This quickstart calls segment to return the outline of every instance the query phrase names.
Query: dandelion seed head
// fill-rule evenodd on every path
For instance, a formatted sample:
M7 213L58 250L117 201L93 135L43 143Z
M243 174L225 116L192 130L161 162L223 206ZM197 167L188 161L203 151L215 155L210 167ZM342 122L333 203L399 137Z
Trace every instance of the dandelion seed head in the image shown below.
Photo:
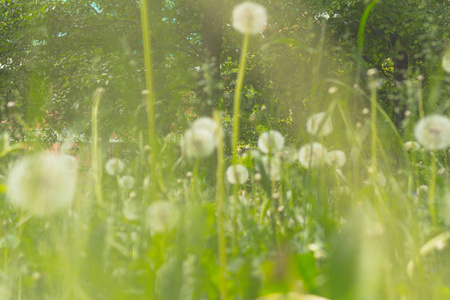
M135 180L132 176L128 175L126 175L119 178L118 183L121 188L124 188L129 190L133 188L135 184Z
M426 185L420 185L417 189L417 194L420 195L424 195L428 193L429 189L430 188Z
M262 5L252 2L246 1L236 6L233 11L232 16L232 26L237 30L242 33L256 34L261 32L264 28L267 22L267 14L266 10Z
M123 161L117 158L111 158L113 159L109 159L105 165L105 169L108 174L114 176L114 175L118 175L124 171L125 167L125 165Z
M441 251L445 249L446 247L446 241L444 240L440 240L436 242L436 249L439 251Z
M271 131L265 132L261 134L258 140L258 146L262 153L272 153L280 151L283 148L284 144L284 137L278 131L272 130Z
M351 193L351 191L349 187L347 186L341 186L339 190L340 193L346 195L350 195Z
M379 75L378 74L378 70L376 68L372 68L367 71L367 76L371 77Z
M368 79L368 86L370 89L374 89L378 88L381 84L381 82L378 78L378 71L376 68L372 68L367 71Z
M228 182L232 184L243 184L247 181L249 177L249 173L247 168L245 166L238 164L231 166L227 169L226 174Z
M181 148L185 155L189 158L203 158L207 157L213 153L215 148L216 143L213 134L208 130L204 128L199 128L195 129L191 129L187 130L182 138L181 143Z
M265 156L260 160L262 161L265 173L269 176L271 180L278 181L281 179L281 162L279 158L277 157L273 157Z
M261 181L261 174L260 173L256 173L254 176L254 180L257 181Z
M21 208L39 216L49 215L53 213L70 207L74 198L77 179L77 161L73 156L65 155L56 155L47 153L21 158L12 168L8 176L7 183L8 187L7 198L16 207Z
M416 125L414 131L415 137L418 142L425 148L429 150L442 150L448 148L450 145L450 120L443 116L437 115L432 115L424 118L419 121Z
M137 220L139 219L140 209L140 208L137 201L130 199L126 199L128 200L125 200L122 212L123 212L124 217L128 220L132 221Z
M206 117L200 117L192 123L191 128L192 129L194 130L199 129L204 129L208 130L214 137L216 135L217 131L218 128L216 123L212 118Z
M340 168L345 165L346 161L346 156L344 152L340 150L334 150L327 153L326 162L330 165L336 168Z
M300 164L306 168L314 168L319 166L324 162L327 160L327 150L319 143L314 142L316 143L307 144L300 148L298 159L299 159Z
M442 68L446 71L444 72L450 73L450 54L447 54L443 56L442 63Z
M333 94L337 92L338 90L339 89L335 86L331 86L328 90L328 91L329 94Z
M323 112L318 113L313 115L307 120L306 125L307 132L313 135L318 136L325 136L330 134L333 130L333 125L330 117L324 112Z
M404 149L408 151L413 151L418 150L420 149L420 145L417 142L413 141L408 141L404 143Z
M170 202L166 201L157 201L152 203L149 207L147 211L147 224L150 229L151 233L162 233L173 230L177 225L179 218L179 212L176 206Z

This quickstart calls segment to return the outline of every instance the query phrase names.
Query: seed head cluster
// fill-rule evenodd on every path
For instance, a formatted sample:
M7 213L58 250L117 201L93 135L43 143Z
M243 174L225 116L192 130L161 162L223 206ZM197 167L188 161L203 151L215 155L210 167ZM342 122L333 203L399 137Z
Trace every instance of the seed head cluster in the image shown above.
M265 132L261 134L258 140L258 146L261 151L262 152L267 154L268 153L275 153L279 151L283 148L284 144L284 138L279 131L271 130L271 131Z
M189 158L204 158L210 156L214 151L217 144L217 130L220 130L215 122L211 118L203 117L198 119L192 124L191 128L187 130L181 140L181 147L184 154Z
M442 150L448 148L450 145L450 120L443 116L439 115L430 115L420 120L416 125L414 130L414 134L417 141L420 144L425 148L429 150Z
M77 180L77 161L73 156L65 155L58 155L47 153L40 154L26 157L16 162L9 173L7 184L8 188L7 198L9 199L10 203L17 207L39 216L49 215L62 210L70 208L74 198Z
M330 117L325 112L321 112L311 116L307 121L306 124L307 131L312 135L317 136L326 136L330 134L333 130L333 125Z
M228 182L232 184L243 184L247 181L249 177L249 173L247 168L245 166L238 164L229 167L226 172Z
M263 30L266 25L267 21L267 14L266 10L263 6L253 2L243 2L235 7L232 14L232 26L237 30L242 33L255 34L259 33Z

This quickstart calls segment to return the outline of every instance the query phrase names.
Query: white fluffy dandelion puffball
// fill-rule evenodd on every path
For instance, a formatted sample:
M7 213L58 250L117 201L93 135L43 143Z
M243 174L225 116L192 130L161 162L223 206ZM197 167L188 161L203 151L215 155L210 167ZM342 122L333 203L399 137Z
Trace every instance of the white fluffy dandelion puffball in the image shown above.
M217 125L215 121L211 118L207 117L200 117L192 123L191 128L192 129L204 129L208 130L211 134L215 135L217 130Z
M273 157L265 156L261 159L263 164L265 173L272 179L270 180L279 181L281 178L281 163L279 158L277 157Z
M442 66L445 71L445 72L450 73L450 54L446 54L446 56L445 54L442 60Z
M215 142L214 135L208 130L204 128L198 128L196 129L191 129L187 130L182 138L181 142L181 146L182 150L187 157L192 158L202 158L207 157L212 154L215 148Z
M248 170L245 166L238 164L229 167L228 168L226 172L227 180L232 184L243 184L247 181L249 177L249 174Z
M336 168L341 168L346 162L346 156L344 152L340 150L334 150L327 153L327 158L326 162L330 165Z
M138 202L131 199L127 199L124 203L123 210L122 209L123 214L126 219L131 221L138 220L141 212Z
M267 14L266 10L262 5L252 2L243 2L235 7L232 14L232 26L237 30L242 33L256 34L261 32L264 28L267 22Z
M210 132L213 136L214 137L215 145L217 145L218 141L217 136L218 128L216 123L212 118L206 117L200 117L192 123L191 128L191 129L195 130L200 129L205 129Z
M280 151L283 148L284 144L284 138L279 131L271 130L272 131L265 132L261 134L258 140L258 146L262 153L268 153L270 152L272 153Z
M417 142L413 141L408 141L404 143L404 149L408 151L413 151L418 150L420 149L420 145Z
M308 133L318 136L325 136L330 134L333 130L333 125L330 117L325 112L321 112L313 115L307 120L306 125Z
M419 121L416 125L414 131L415 137L418 142L424 147L429 150L442 150L448 148L450 145L450 120L443 116L437 115L432 115L424 118Z
M12 168L9 174L7 182L8 186L7 198L13 205L40 216L48 215L61 210L67 209L71 206L75 193L77 178L77 161L73 156L65 155L58 155L47 153L43 153L38 155L26 157L18 161Z
M319 143L313 143L305 145L300 149L299 154L299 161L301 165L307 168L312 168L320 166L323 161L326 161L327 155L327 150Z
M121 160L117 158L112 158L107 161L105 165L105 169L108 174L114 176L114 175L118 175L124 171L125 167L125 163Z
M166 201L156 201L150 205L147 211L147 224L149 228L152 233L162 233L173 230L176 226L178 222L179 218L179 212L176 206L170 202Z
M130 190L134 187L135 183L135 179L131 176L130 175L126 175L119 178L118 183L121 188L124 188Z

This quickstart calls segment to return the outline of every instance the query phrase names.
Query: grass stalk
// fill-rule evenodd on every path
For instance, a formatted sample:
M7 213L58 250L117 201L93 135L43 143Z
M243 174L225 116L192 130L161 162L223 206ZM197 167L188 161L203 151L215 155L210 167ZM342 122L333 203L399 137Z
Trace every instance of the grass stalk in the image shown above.
M102 183L101 184L102 176L102 166L101 155L99 150L98 121L98 116L99 106L104 90L103 88L99 88L94 92L92 111L92 130L92 171L95 188L95 193L97 201L99 205L103 204L103 200Z
M370 87L371 91L371 147L371 171L373 180L375 183L376 178L377 164L377 139L378 141L377 132L377 100L376 89L377 89L376 85L372 83Z
M216 193L216 209L217 221L218 239L218 243L220 279L220 300L227 300L227 291L226 268L226 240L224 226L224 199L225 195L224 184L224 162L223 137L223 133L221 129L221 122L219 112L215 110L214 115L214 119L219 129L217 132L217 139L218 141L217 150Z
M424 116L423 99L423 95L422 82L423 78L421 76L418 80L418 110L420 119L422 119Z
M237 163L238 159L237 150L239 135L239 129L240 107L241 94L243 87L244 79L246 63L246 57L248 49L249 39L249 35L247 32L244 36L243 45L241 52L241 55L239 64L239 68L234 97L233 120L232 148L233 162Z
M435 151L431 151L431 170L429 187L428 200L428 205L430 216L431 216L432 224L436 226L437 224L436 214L435 207L435 196L436 176L436 155Z
M157 195L157 186L155 182L157 177L156 167L158 150L157 145L154 112L154 101L155 97L154 93L153 76L151 44L151 33L149 24L148 7L147 0L141 0L141 5L140 9L141 15L141 25L143 37L143 40L146 87L145 95L147 107L148 128L151 151L149 164L152 177L151 188L151 201L154 201Z
M194 202L198 204L201 202L199 201L193 200L196 198L197 194L197 190L198 180L200 165L200 159L198 158L195 159L194 167L191 178L191 183L190 181L191 186L190 188L191 192L190 199L191 199L191 203L195 203Z

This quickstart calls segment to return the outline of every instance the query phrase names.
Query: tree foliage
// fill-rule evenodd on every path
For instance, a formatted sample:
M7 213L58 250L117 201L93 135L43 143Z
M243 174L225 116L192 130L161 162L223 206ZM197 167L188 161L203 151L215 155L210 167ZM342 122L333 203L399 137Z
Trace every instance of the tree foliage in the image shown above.
M295 135L303 119L314 110L325 108L329 96L326 92L332 80L342 80L352 85L352 80L364 87L363 69L375 67L381 72L384 84L380 91L383 106L401 121L405 109L411 109L411 100L405 101L406 89L405 80L425 75L424 87L430 86L439 67L441 54L449 38L448 23L449 7L445 1L414 1L378 2L370 13L367 21L361 65L357 47L360 19L369 1L309 1L286 0L275 3L264 2L270 16L268 26L261 35L252 38L248 69L252 71L246 79L243 94L243 138L254 140L256 133L253 128L267 128L269 123ZM142 35L140 27L139 1L74 0L60 1L39 0L34 2L9 0L2 3L2 16L5 20L0 31L3 37L0 50L2 85L1 89L3 114L9 125L20 131L22 127L11 114L18 112L32 128L45 122L47 130L55 132L48 139L53 140L70 126L76 135L89 133L89 117L93 91L100 86L107 88L106 105L101 106L105 138L113 134L109 128L114 125L114 133L124 137L131 131L138 131L146 121L141 93L144 88L143 78ZM174 1L151 1L150 13L157 96L157 121L160 134L165 134L188 123L190 114L210 114L212 109L220 105L226 114L231 108L241 40L242 36L230 27L231 9L238 1L206 1L178 0ZM436 99L430 99L432 105L449 94L443 94ZM14 101L15 108L6 107ZM354 80L350 74L359 74Z

